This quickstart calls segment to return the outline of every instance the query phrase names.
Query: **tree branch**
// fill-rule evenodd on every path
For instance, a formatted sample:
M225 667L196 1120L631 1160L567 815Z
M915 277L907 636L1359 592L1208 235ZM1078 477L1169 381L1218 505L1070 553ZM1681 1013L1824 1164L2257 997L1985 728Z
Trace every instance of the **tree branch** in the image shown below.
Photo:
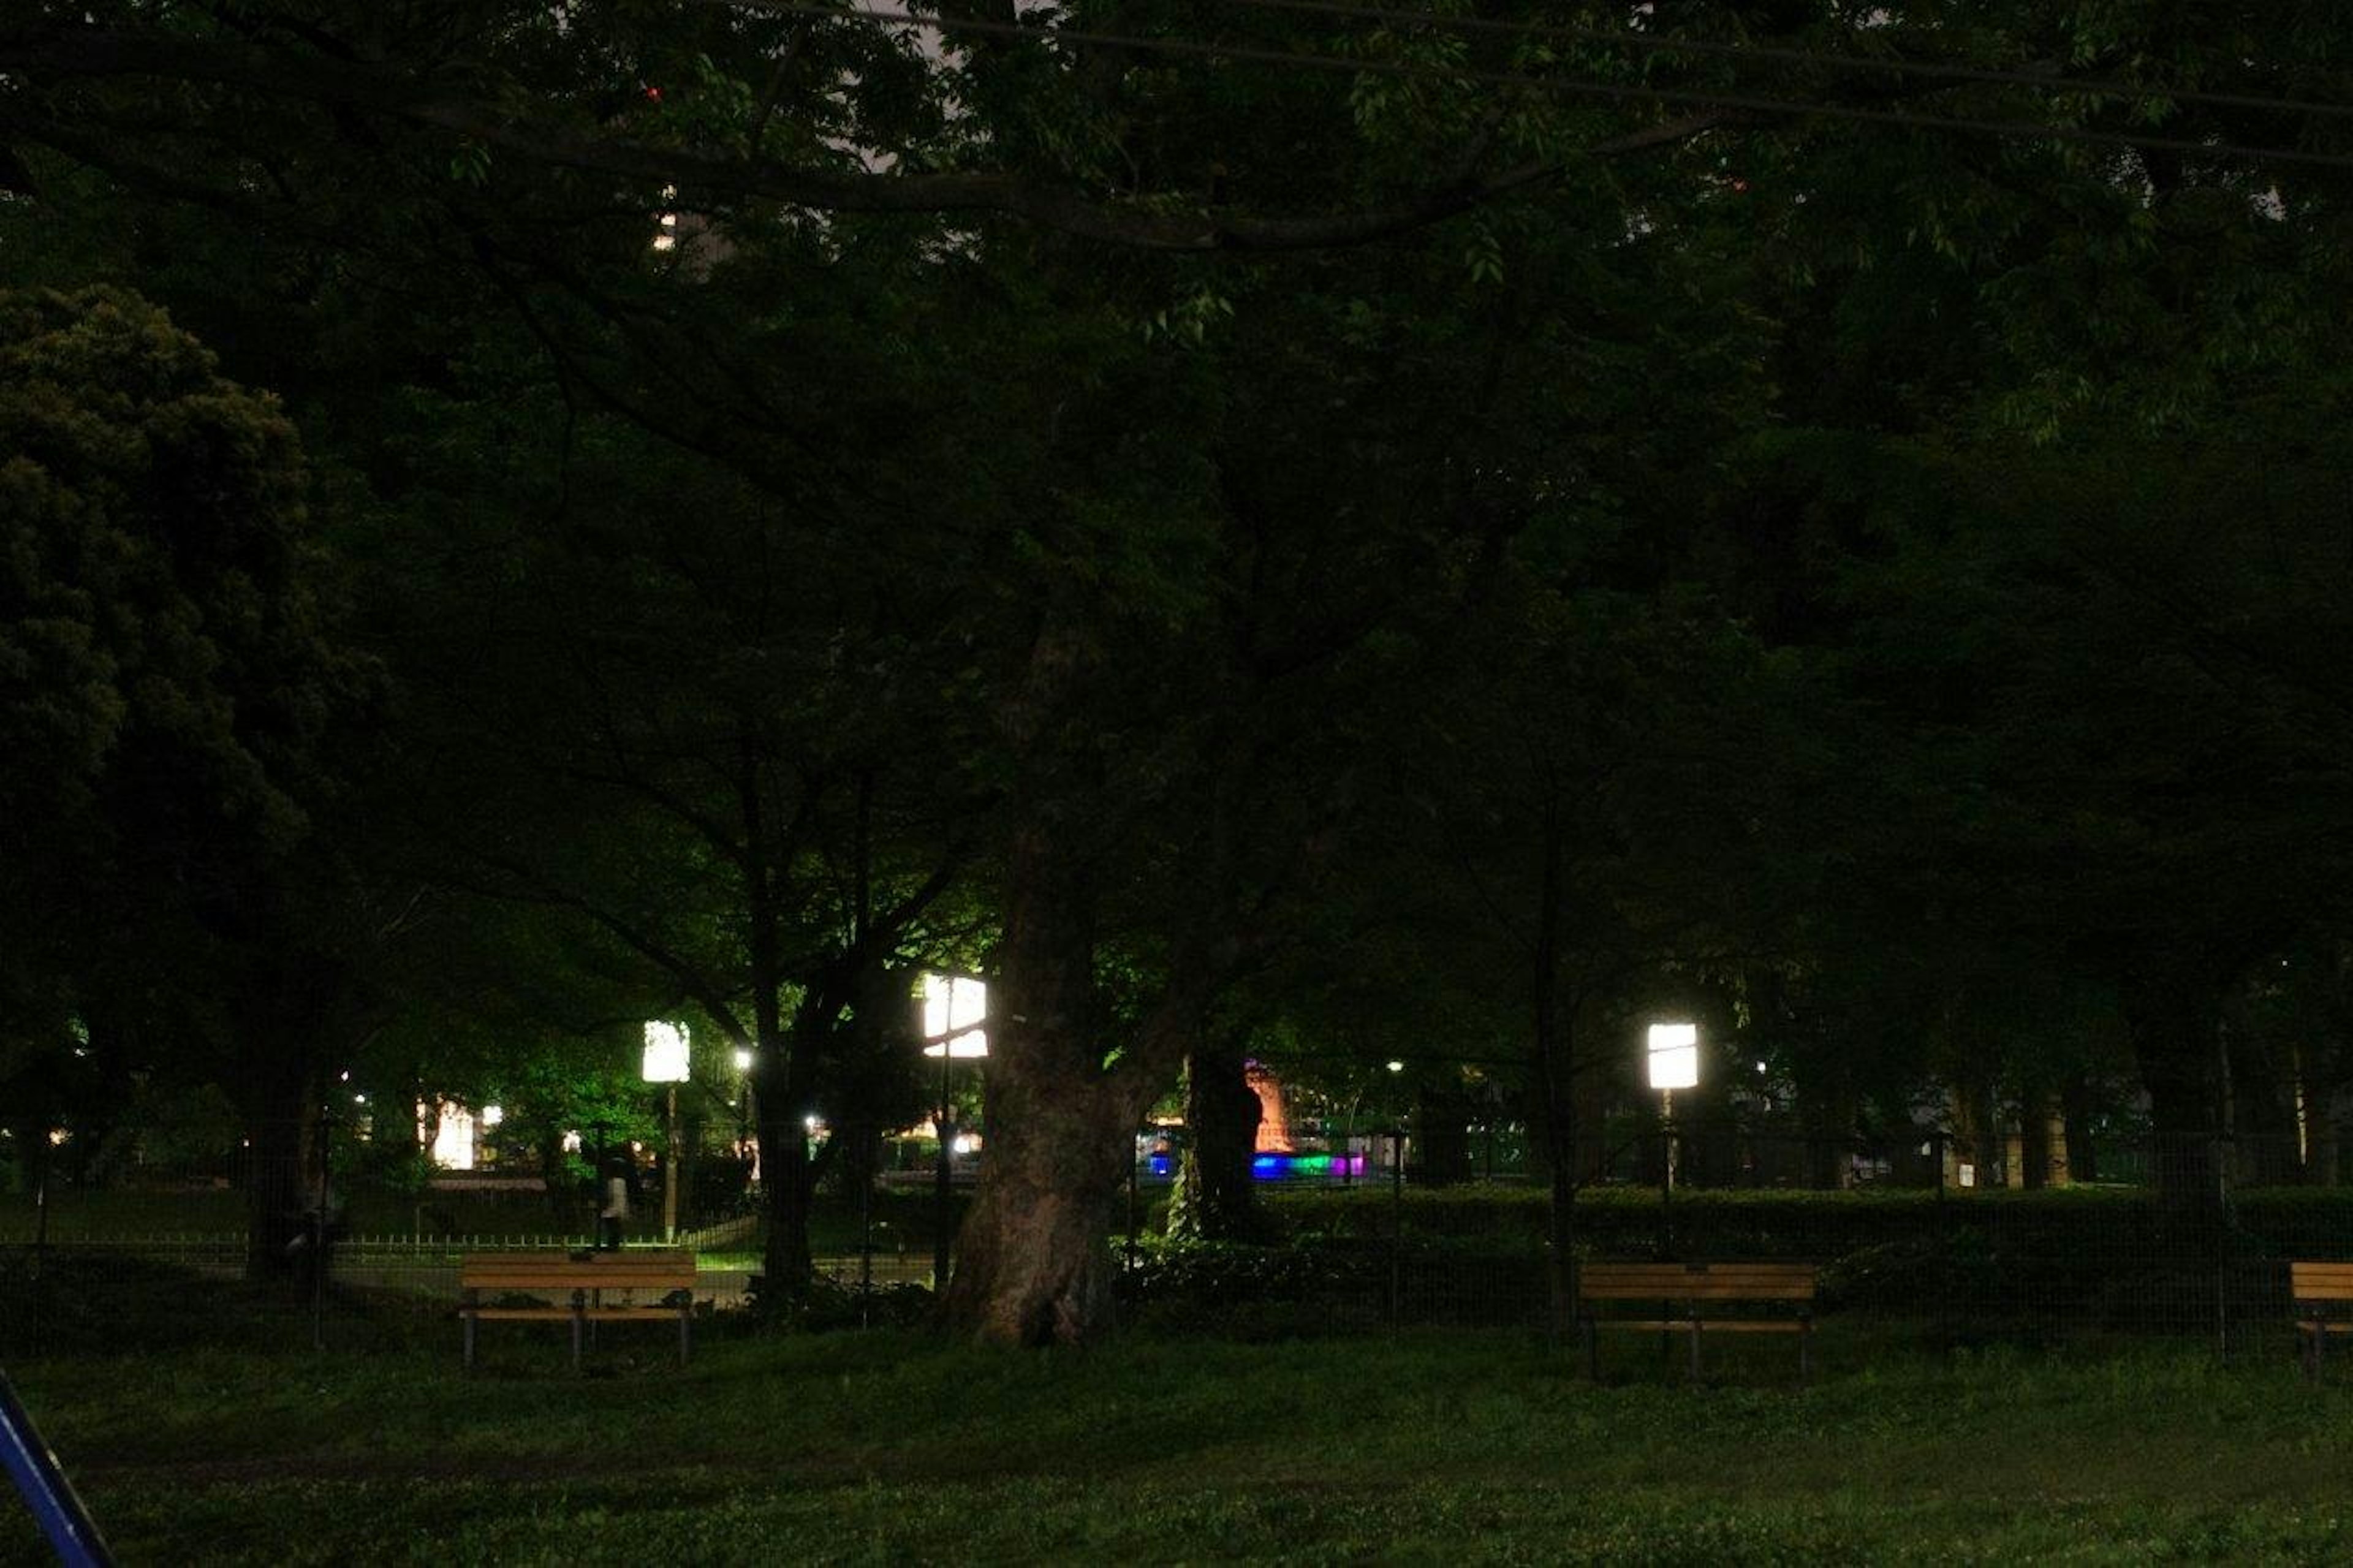
M1292 251L1357 246L1425 227L1554 177L1562 165L1556 160L1535 161L1484 177L1466 174L1440 180L1396 202L1351 212L1264 216L1215 208L1171 214L1100 201L1068 186L998 171L909 173L830 170L787 163L756 153L662 146L622 136L584 132L544 117L509 112L445 84L375 63L286 52L216 40L50 25L0 35L0 73L45 83L80 79L151 78L210 84L340 110L354 110L460 136L543 166L579 169L727 197L767 199L843 215L997 213L1073 237L1131 248L1194 253ZM1580 149L1583 158L1620 156L1672 145L1733 121L1728 112L1709 109Z

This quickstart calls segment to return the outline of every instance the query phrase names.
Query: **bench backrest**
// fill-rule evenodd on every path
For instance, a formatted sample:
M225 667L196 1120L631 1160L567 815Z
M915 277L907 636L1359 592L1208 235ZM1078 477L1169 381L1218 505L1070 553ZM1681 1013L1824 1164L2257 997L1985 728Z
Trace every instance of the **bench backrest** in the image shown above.
M472 1254L463 1258L460 1270L460 1288L478 1290L524 1291L556 1289L638 1289L660 1291L694 1288L696 1277L694 1254L685 1250L648 1249L602 1252L585 1261L556 1251Z
M1768 1262L1679 1263L1594 1263L1584 1264L1578 1270L1577 1296L1585 1300L1812 1300L1816 1293L1817 1267L1810 1264Z
M2292 1298L2298 1301L2330 1300L2353 1300L2353 1263L2337 1262L2291 1262Z

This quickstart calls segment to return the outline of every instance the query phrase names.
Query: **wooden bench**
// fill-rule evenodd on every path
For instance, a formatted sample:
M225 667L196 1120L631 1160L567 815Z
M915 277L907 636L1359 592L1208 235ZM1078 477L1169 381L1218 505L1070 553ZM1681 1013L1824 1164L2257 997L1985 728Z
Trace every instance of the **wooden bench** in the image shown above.
M1792 1263L1593 1263L1579 1268L1577 1293L1584 1331L1589 1377L1599 1379L1599 1331L1607 1329L1686 1332L1689 1337L1690 1372L1694 1380L1700 1374L1702 1332L1783 1332L1798 1334L1799 1381L1810 1378L1810 1352L1817 1271L1814 1265ZM1590 1310L1593 1304L1613 1301L1660 1302L1662 1316L1654 1318L1602 1318ZM1716 1316L1711 1310L1722 1306L1757 1302L1795 1303L1795 1317Z
M2299 1351L2307 1379L2316 1382L2320 1375L2327 1337L2332 1333L2353 1332L2353 1317L2331 1319L2330 1305L2353 1305L2353 1263L2298 1261L2290 1263L2291 1290L2299 1336Z
M570 1254L553 1251L474 1254L465 1258L460 1270L465 1366L470 1370L475 1361L477 1322L482 1320L562 1321L572 1323L572 1365L579 1368L586 1328L591 1323L673 1319L678 1326L681 1365L690 1354L691 1295L697 1278L693 1253L681 1250L621 1250ZM501 1304L503 1297L559 1297L559 1303ZM607 1290L647 1299L608 1303L602 1299Z

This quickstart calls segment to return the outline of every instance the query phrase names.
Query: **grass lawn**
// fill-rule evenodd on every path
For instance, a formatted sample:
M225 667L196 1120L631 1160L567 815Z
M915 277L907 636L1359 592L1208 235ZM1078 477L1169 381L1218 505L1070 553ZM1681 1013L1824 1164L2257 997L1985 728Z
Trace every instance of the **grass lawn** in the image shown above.
M1623 1562L2343 1561L2353 1553L2353 1386L2307 1390L2286 1362L2222 1371L2189 1350L2058 1361L2008 1354L1878 1360L1851 1344L1812 1390L1788 1387L1787 1344L1727 1345L1723 1383L1687 1389L1637 1340L1618 1357L1628 1380L1595 1389L1520 1335L1453 1332L1269 1344L1133 1337L1088 1353L988 1354L896 1333L718 1341L682 1375L660 1361L661 1334L616 1340L589 1377L567 1375L558 1331L487 1332L485 1371L461 1376L454 1344L405 1352L69 1359L17 1368L17 1384L126 1563L509 1563L1304 1560ZM39 1555L28 1515L0 1501L0 1561Z

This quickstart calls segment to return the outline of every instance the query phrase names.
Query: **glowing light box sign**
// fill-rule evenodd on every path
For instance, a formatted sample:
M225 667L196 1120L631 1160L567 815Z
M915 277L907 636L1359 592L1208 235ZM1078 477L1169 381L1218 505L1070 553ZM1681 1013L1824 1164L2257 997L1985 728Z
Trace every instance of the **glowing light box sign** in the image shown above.
M651 1083L686 1082L690 1077L690 1040L686 1026L665 1021L647 1021L643 1026L642 1080Z
M980 1058L987 1056L987 1037L982 1026L987 1018L987 984L970 977L924 973L920 977L925 1057L939 1058L944 1050L953 1058Z
M1650 1087L1655 1090L1695 1088L1699 1080L1699 1055L1696 1026L1689 1023L1661 1023L1649 1026L1647 1040Z

